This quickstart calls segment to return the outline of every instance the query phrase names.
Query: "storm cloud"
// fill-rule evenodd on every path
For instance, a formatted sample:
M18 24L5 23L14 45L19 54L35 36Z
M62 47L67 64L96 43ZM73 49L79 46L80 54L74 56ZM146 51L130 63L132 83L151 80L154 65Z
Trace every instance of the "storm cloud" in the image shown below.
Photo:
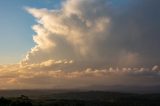
M160 69L159 65L160 61L160 52L159 48L160 34L160 6L160 1L156 0L65 0L59 9L36 8L32 7L26 7L27 12L34 16L37 24L31 27L37 33L33 36L33 40L36 44L27 54L25 58L18 64L8 65L0 65L1 79L0 83L4 88L11 88L11 89L19 87L19 89L24 88L80 88L92 86L93 90L96 85L105 86L113 86L117 85L130 86L160 86ZM6 80L6 84L2 83Z
M160 59L159 58L160 51L158 50L159 42L160 37L159 36L160 17L159 8L159 1L141 0L143 1L133 0L124 0L120 1L114 0L69 0L64 2L60 9L56 10L49 10L45 8L41 9L31 8L29 7L25 9L35 17L37 21L37 25L33 25L33 29L37 34L33 38L37 45L27 54L26 59L22 62L30 63L35 62L40 62L51 58L54 59L65 59L63 58L72 59L87 64L94 64L92 65L100 64L103 66L107 64L114 66L136 66L140 65L147 66L151 66L159 63Z

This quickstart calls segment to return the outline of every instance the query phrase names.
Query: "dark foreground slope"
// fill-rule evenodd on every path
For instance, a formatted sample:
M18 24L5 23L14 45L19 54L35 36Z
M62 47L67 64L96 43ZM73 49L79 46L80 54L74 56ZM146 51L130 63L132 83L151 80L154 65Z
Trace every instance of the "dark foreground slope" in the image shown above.
M97 91L81 92L66 92L62 91L64 92L51 92L47 94L40 94L36 97L35 95L34 97L32 96L28 97L23 95L19 97L10 97L0 98L0 106L160 106L160 94L136 94L124 93L106 92Z

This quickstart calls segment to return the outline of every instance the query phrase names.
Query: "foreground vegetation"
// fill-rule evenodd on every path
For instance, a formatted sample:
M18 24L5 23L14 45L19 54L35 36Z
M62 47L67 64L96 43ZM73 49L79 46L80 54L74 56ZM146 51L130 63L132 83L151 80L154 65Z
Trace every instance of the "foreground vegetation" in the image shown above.
M0 106L33 106L32 102L27 96L21 95L20 97L14 98L7 98L1 97L0 100Z
M121 93L103 92L70 92L68 93L60 93L48 95L30 99L29 97L22 95L19 97L5 97L7 98L1 97L0 100L0 106L160 106L160 94L131 94Z

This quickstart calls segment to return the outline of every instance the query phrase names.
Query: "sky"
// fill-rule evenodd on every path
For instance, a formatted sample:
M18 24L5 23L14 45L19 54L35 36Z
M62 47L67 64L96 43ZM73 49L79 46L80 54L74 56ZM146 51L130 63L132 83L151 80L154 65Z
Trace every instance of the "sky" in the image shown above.
M47 8L59 8L60 2L60 0L14 0L8 1L5 0L0 2L0 18L1 16L0 25L0 38L1 36L0 43L0 64L7 64L16 63L20 61L26 54L26 52L30 50L30 48L34 46L34 41L33 43L32 37L34 33L34 31L32 31L31 27L35 22L34 18L26 12L24 8L28 6L28 7Z
M99 0L20 0L22 1L16 0L9 1L1 1L0 6L1 17L0 22L0 52L0 85L2 85L1 89L12 89L59 88L79 88L104 89L108 86L123 86L146 87L156 87L160 85L160 58L159 56L160 52L159 47L160 35L160 9L158 0Z

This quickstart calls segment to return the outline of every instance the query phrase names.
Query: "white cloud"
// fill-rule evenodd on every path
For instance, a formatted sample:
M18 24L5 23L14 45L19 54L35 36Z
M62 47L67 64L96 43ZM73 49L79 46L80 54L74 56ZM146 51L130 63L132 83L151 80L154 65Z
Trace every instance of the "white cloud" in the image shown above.
M33 63L35 58L38 59L36 58L41 58L41 56L49 54L51 59L52 56L50 56L55 54L55 52L59 52L61 51L56 51L53 49L57 48L62 49L60 46L62 41L64 43L61 39L65 40L66 43L71 46L72 50L72 53L76 55L77 57L93 55L96 51L94 48L95 44L99 41L103 40L104 36L107 36L108 24L109 26L110 20L106 13L102 14L101 13L106 9L106 5L105 5L103 0L97 1L93 0L95 1L75 0L68 0L62 7L60 10L37 9L35 8L26 8L26 10L34 16L37 20L38 24L33 26L33 30L37 33L33 38L36 45L27 55L27 59L23 60L29 63ZM65 47L66 44L62 45ZM94 6L94 8L90 7ZM101 7L98 6L101 5ZM63 52L62 55L63 57ZM40 59L38 60L41 61Z
M25 59L19 64L5 65L0 65L0 82L1 88L6 89L48 88L75 88L91 86L98 85L106 86L111 85L152 85L159 85L160 79L160 70L158 65L156 65L152 68L132 68L139 62L141 55L138 51L130 50L133 44L123 46L125 43L123 39L127 37L122 34L113 36L109 34L110 30L110 25L112 25L112 18L108 15L107 11L108 7L107 0L67 0L62 6L59 10L38 9L29 7L25 9L36 18L37 24L32 27L36 34L33 39L36 44L27 54ZM119 68L123 66L133 66L132 67ZM110 40L106 40L109 36Z
M153 66L152 71L156 71L159 70L159 66L158 65L154 65L156 66Z

